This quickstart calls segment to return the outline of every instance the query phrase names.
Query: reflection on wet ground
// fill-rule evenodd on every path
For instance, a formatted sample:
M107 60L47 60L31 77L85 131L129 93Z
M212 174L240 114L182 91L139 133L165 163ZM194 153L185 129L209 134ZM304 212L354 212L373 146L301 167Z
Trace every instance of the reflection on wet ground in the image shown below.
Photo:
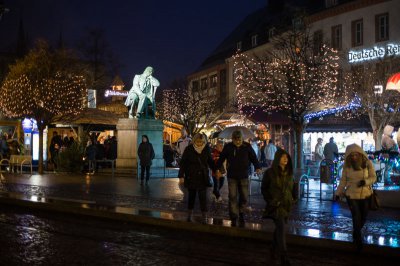
M0 187L0 192L12 192L13 197L22 195L31 200L41 202L45 201L60 203L77 203L83 208L94 208L121 213L146 216L167 219L185 220L186 204L185 190L179 185L176 179L164 179L151 180L150 186L140 186L135 179L116 178L112 181L97 177L81 178L62 177L58 183L44 178L41 183L38 177L33 181L27 178L24 182L13 180L9 180ZM351 241L352 226L351 215L344 202L320 201L317 196L308 200L301 200L294 206L289 222L289 232L296 235L346 241ZM367 223L364 229L364 243L400 248L400 214L398 210L382 209L376 212L370 212ZM252 211L246 215L246 229L272 231L273 226L271 221L262 220L261 215L264 205L264 201L257 191L259 184L253 184L253 193L250 199ZM222 193L223 197L223 203L217 203L210 201L209 208L210 224L230 226L227 203L227 186L224 186Z
M253 239L235 238L183 231L121 222L89 218L84 219L80 216L38 212L28 212L24 209L14 208L7 208L3 206L0 209L0 265L194 265L270 265L269 243L265 241L258 241ZM395 260L383 257L363 255L359 256L352 254L352 250L338 252L289 246L289 257L294 265L322 266L329 265L354 265L355 260L360 265L397 265Z

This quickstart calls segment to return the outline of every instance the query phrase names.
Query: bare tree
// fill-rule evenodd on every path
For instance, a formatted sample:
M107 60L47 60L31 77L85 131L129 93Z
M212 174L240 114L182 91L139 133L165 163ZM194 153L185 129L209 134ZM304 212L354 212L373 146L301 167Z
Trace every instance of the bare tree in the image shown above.
M306 125L305 115L313 111L336 105L341 92L337 85L338 73L338 57L337 52L321 42L317 42L310 36L308 28L298 30L292 30L274 38L269 49L262 55L242 53L237 54L234 58L235 78L239 107L261 108L266 111L277 111L285 113L290 119L293 127L296 163L297 167L302 167L302 135Z
M70 51L64 50L60 50L52 51L45 41L38 41L35 47L22 59L17 61L14 65L10 66L10 71L0 89L0 108L5 116L12 118L33 118L36 120L39 132L39 174L43 173L43 131L47 125L51 124L54 118L59 115L78 113L83 109L85 101L86 91L85 79L83 75L84 71L80 66L80 62Z
M394 73L400 71L400 59L391 57L372 63L364 64L353 67L344 74L344 83L345 91L354 95L360 99L360 106L357 110L357 113L362 114L368 114L369 120L373 130L373 135L375 142L375 150L381 150L381 141L384 127L388 124L399 122L400 94L398 91L386 90L386 83L389 77Z
M212 122L212 116L216 111L218 107L215 99L205 95L197 95L197 96L190 92L185 79L177 79L172 82L169 87L163 90L163 97L158 109L158 116L163 119L183 125L184 127L190 135L196 134L206 127L207 123Z
M98 29L88 29L77 45L77 49L81 58L86 64L87 71L89 75L88 78L88 87L98 91L100 97L98 98L101 102L103 93L111 84L113 76L117 73L120 66L107 41L104 30Z

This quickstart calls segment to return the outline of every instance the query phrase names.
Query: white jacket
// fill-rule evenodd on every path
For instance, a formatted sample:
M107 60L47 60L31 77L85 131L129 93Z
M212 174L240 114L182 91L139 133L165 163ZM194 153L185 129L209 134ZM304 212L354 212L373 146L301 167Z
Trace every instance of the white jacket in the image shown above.
M364 199L372 195L372 190L371 186L376 182L376 173L372 163L368 158L368 155L356 144L352 144L346 147L345 159L353 152L357 152L361 154L367 159L367 168L359 170L355 170L351 167L344 167L338 188L337 187L336 195L341 196L346 196L352 199ZM366 184L360 188L358 185L361 180L365 180Z

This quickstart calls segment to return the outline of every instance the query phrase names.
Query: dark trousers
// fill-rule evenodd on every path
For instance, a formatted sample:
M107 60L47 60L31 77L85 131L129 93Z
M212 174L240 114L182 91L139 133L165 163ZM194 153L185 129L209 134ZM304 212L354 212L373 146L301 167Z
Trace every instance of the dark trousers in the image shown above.
M361 230L365 224L369 209L368 202L369 199L353 199L347 198L347 202L350 209L351 210L353 226L353 242L357 244L358 245L362 245L362 239Z
M195 189L188 189L188 209L193 211L195 203L196 195L198 193L200 204L200 208L202 212L206 212L207 210L207 204L206 189L197 190Z
M215 176L211 177L213 178L213 193L217 199L220 198L221 194L220 195L220 190L224 184L224 180L225 178L221 176L218 180Z
M146 173L146 181L148 181L150 177L150 165L145 166L141 165L141 181L143 181L145 176Z
M285 234L285 223L286 219L282 217L281 218L277 218L273 219L273 221L275 225L275 229L273 233L273 239L272 243L274 250L278 251L280 255L285 255L287 250Z

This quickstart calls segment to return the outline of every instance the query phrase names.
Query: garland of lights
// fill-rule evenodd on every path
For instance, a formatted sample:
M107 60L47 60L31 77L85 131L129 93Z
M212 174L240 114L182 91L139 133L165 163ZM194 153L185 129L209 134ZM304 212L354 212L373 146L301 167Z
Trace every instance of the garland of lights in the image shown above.
M339 58L336 51L326 46L322 46L320 55L315 55L309 47L304 47L305 50L309 49L311 51L295 58L297 60L289 60L290 56L283 54L288 51L278 51L271 56L259 57L249 55L245 53L239 53L234 56L234 76L236 83L236 89L239 108L241 111L245 106L253 114L259 106L266 111L283 111L289 114L294 118L304 118L305 114L310 112L318 106L333 106L337 104L337 92L338 70L339 66L338 62Z
M311 119L323 117L327 115L334 114L342 113L345 111L350 111L355 110L361 107L361 102L360 98L356 96L350 103L344 106L341 106L324 110L323 110L316 112L310 113L304 116L305 122L309 123Z
M86 84L84 77L80 73L81 71L75 68L77 61L73 55L64 50L59 50L52 52L45 42L38 42L37 46L32 50L21 60L10 66L10 71L0 89L0 108L4 115L11 118L34 118L38 122L38 126L45 126L53 120L55 116L66 115L74 115L80 113L85 106Z

